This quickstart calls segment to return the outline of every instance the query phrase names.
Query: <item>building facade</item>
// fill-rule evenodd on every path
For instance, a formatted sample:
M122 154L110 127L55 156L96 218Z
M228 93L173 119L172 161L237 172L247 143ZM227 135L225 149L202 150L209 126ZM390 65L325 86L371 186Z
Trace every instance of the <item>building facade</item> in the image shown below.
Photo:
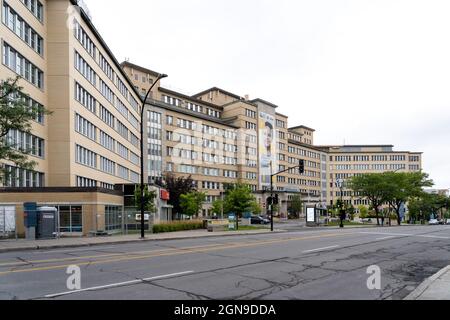
M190 96L164 88L157 84L150 100L147 102L149 139L148 144L148 168L151 181L168 173L185 177L191 175L195 182L198 190L208 194L208 200L203 209L203 215L209 215L212 201L218 199L224 191L224 184L240 181L250 184L261 206L268 209L265 204L270 191L270 172L274 173L297 166L302 158L305 162L305 173L299 176L298 170L292 170L278 176L273 181L275 192L279 194L281 201L279 212L281 216L287 216L290 202L295 195L300 195L307 206L318 206L323 208L335 204L341 195L341 190L336 183L342 179L344 183L342 194L344 203L356 205L368 205L367 200L355 198L345 186L345 181L355 175L370 172L403 171L419 171L422 167L422 153L393 151L393 146L319 146L314 144L314 129L301 125L290 128L288 117L278 112L278 106L262 99L251 99L215 87ZM125 61L122 66L138 90L144 94L159 73Z
M115 189L115 185L134 184L140 180L140 114L141 98L85 12L74 0L1 0L2 12L0 28L2 59L0 66L0 80L21 76L20 83L28 97L28 103L46 107L52 114L39 116L32 126L32 135L13 131L5 138L13 145L33 150L30 158L38 163L33 172L16 168L10 163L1 163L10 172L1 184L12 197L0 192L0 202L18 205L16 210L21 211L23 202L39 200L40 204L69 208L74 207L78 210L64 210L65 214L61 216L62 229L72 233L86 233L92 230L109 230L116 228L123 204L123 197ZM70 192L82 193L84 189L88 196L69 197ZM35 188L32 194L20 192L22 188Z

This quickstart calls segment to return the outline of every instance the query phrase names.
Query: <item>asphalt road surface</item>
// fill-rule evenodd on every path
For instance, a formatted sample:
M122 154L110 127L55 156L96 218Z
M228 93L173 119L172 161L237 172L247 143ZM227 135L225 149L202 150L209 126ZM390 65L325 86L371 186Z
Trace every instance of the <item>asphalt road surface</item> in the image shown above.
M136 243L110 246L98 246L87 248L16 252L0 254L0 299L90 299L118 299L177 300L214 299L238 300L243 299L311 299L326 300L343 299L358 300L403 299L425 279L450 264L450 226L414 226L410 227L342 229L301 231L264 235ZM81 291L69 290L67 286L67 268L74 265L79 266L81 273ZM381 269L381 290L369 290L367 286L367 268L374 265Z

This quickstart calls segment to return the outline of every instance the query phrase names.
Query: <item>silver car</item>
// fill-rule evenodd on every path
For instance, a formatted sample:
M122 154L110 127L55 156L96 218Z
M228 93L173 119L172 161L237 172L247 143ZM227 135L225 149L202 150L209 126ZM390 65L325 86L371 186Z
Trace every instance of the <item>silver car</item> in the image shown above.
M439 225L439 221L436 219L430 219L429 224L430 225Z

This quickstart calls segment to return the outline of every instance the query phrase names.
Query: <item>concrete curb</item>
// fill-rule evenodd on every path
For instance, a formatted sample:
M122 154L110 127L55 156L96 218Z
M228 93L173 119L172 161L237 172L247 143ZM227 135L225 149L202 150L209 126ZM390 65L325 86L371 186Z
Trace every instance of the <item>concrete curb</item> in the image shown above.
M262 232L247 232L226 234L222 234L218 235L213 233L209 234L201 235L190 236L159 238L133 239L129 240L117 241L110 241L98 243L88 243L66 244L60 244L37 246L22 247L8 248L0 248L0 253L15 252L25 251L44 250L54 249L69 248L78 248L100 246L106 245L123 244L145 242L165 241L186 240L190 239L213 238L231 237L238 236L252 236L268 234L280 233L284 233L289 232L284 230L276 230L273 232L268 231Z
M403 299L406 300L417 300L433 283L443 275L448 272L450 272L450 266L447 266L441 270L437 273L427 279L405 298Z

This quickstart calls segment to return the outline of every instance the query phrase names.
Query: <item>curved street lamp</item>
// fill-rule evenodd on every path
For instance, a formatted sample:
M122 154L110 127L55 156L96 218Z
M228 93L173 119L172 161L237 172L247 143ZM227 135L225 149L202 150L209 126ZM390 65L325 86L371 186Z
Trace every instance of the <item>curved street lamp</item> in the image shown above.
M140 210L141 214L141 239L145 239L145 216L144 218L145 213L144 206L145 206L144 191L145 186L144 183L144 114L145 106L147 99L155 85L162 79L169 76L165 74L160 74L156 80L149 89L146 94L141 108L141 122L140 126L141 132L141 143L140 147L141 151L141 181L140 185L141 201L141 206Z

